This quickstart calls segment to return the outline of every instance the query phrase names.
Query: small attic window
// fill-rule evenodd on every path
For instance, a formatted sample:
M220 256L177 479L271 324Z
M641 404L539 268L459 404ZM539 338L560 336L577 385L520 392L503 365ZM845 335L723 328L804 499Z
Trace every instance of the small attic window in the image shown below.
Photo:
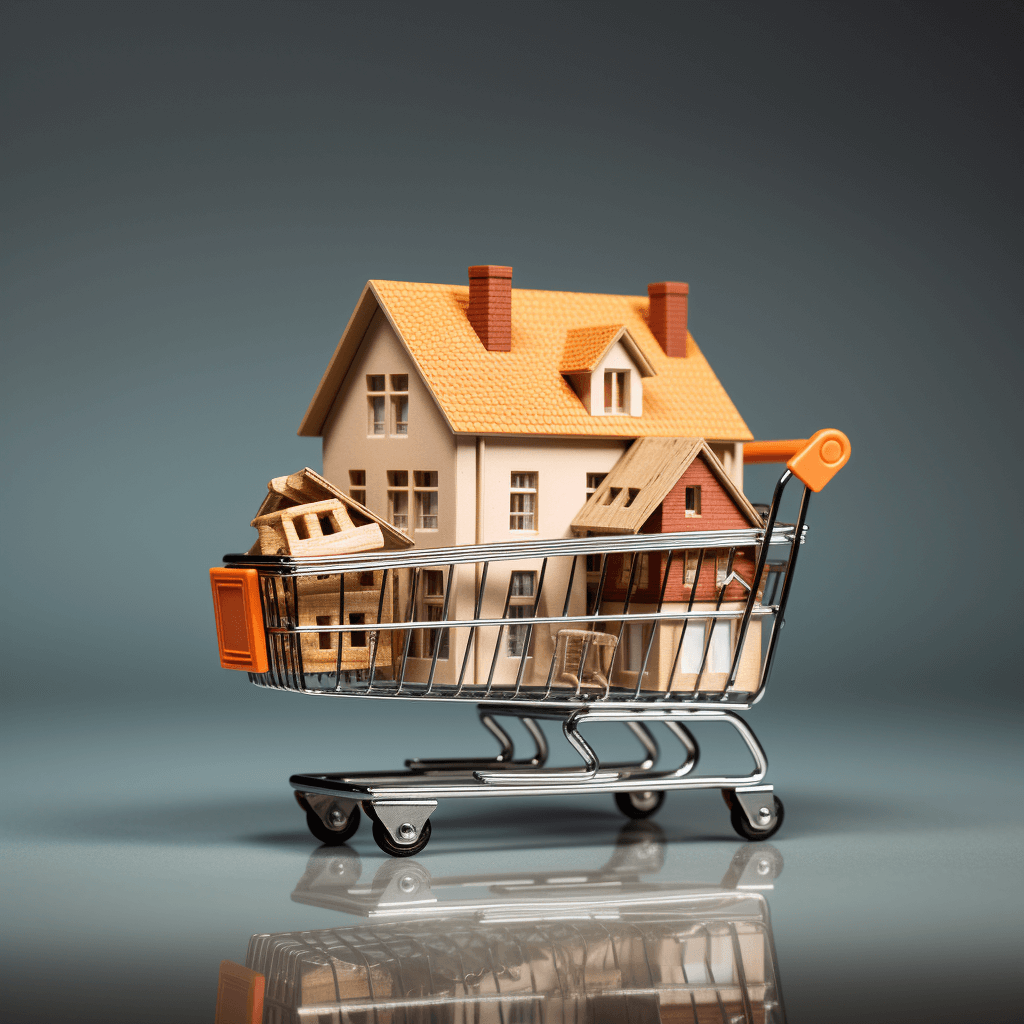
M617 370L613 370L604 372L604 414L627 414L628 397L629 371Z
M639 494L639 488L629 488L626 501L624 503L624 507L630 507Z
M604 505L612 505L616 500L621 492L621 488L611 487L605 495Z
M685 489L685 515L688 517L697 517L701 515L701 487L699 486L687 486Z

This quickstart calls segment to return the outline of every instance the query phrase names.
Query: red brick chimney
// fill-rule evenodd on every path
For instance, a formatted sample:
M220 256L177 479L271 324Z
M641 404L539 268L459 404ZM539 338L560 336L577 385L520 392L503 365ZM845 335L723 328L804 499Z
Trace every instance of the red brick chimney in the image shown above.
M507 266L482 265L469 267L469 294L468 319L487 350L494 352L508 352L511 348L511 288L512 268Z
M689 355L687 338L688 298L689 287L687 283L675 282L661 282L648 284L649 306L649 327L668 356L685 357Z

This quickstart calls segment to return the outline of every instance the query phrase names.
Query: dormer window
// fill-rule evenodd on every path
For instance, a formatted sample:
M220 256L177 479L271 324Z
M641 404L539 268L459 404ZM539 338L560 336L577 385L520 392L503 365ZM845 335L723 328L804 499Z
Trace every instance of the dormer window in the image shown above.
M604 414L627 414L629 402L629 371L612 370L604 372Z
M643 415L643 378L655 376L655 370L624 325L609 325L600 327L575 328L568 331L560 371L591 416L607 415L639 417Z

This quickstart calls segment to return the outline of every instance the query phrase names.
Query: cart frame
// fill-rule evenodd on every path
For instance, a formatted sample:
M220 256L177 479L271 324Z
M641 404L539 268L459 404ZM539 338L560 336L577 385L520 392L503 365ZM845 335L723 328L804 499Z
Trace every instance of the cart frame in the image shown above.
M839 431L820 431L808 442L766 442L797 447L775 489L761 529L593 537L311 558L225 555L226 568L247 575L247 584L257 587L266 670L248 674L254 684L320 696L477 703L481 723L502 745L494 758L408 759L405 772L298 774L289 779L314 835L330 845L345 842L358 828L361 807L373 819L376 844L392 856L409 856L422 850L430 836L429 818L439 799L610 793L627 816L639 818L655 813L668 790L717 788L723 792L736 831L746 839L766 839L781 826L784 810L766 779L768 758L750 727L738 716L763 698L770 676L806 525L811 490L820 490L849 457L849 442ZM603 694L584 687L585 641L574 692L567 694L553 685L559 634L544 684L525 679L535 629L560 625L592 632L612 653ZM753 770L746 774L699 776L693 773L701 754L690 725L721 722L735 730L753 758ZM541 562L531 605L510 610L511 576L501 616L482 615L489 568L497 563ZM604 764L580 730L587 723L625 723L646 754L636 762ZM338 581L338 625L299 623L300 581L336 577ZM380 574L376 621L344 624L347 574ZM664 691L644 688L655 637L671 623L681 624ZM663 607L674 556L695 553L696 568L686 609ZM612 672L626 630L635 623L643 635L635 686L613 685ZM561 615L538 615L549 560L571 558ZM673 682L690 622L699 622L705 636L692 688L677 689ZM584 764L575 768L549 768L541 720L556 721ZM655 609L631 610L644 556L666 559ZM303 635L337 635L335 672L304 670ZM438 618L416 617L416 594L424 571L447 569ZM720 688L704 689L713 639L719 623L725 623L730 641L728 671ZM457 566L477 564L472 617L450 618ZM588 590L585 614L569 614L578 564L600 557L600 577L592 600ZM739 687L741 664L752 621L770 620L767 638L759 628L760 667L755 686ZM717 570L713 607L694 608L707 551L727 552L725 571ZM456 681L443 682L436 678L442 643L461 629L466 638ZM683 761L669 770L655 770L660 749L648 726L663 724L683 748ZM608 611L602 603L612 557L628 572L621 612ZM497 718L520 719L537 747L532 757L515 760L513 742ZM368 644L369 669L354 673L341 670L344 635ZM501 643L511 642L513 629L521 653L514 683L495 680ZM805 484L795 525L777 522L784 490L795 475ZM413 632L428 637L429 668L424 679L407 678ZM471 652L481 650L486 630L497 631L485 683L469 673ZM389 618L385 606L389 585L404 572L407 580L407 613ZM734 570L734 560L741 549L753 549L755 569L749 583ZM724 607L726 590L735 582L747 589L742 608ZM383 671L377 665L382 636L400 639ZM785 557L770 561L772 548ZM829 466L823 480L819 463Z

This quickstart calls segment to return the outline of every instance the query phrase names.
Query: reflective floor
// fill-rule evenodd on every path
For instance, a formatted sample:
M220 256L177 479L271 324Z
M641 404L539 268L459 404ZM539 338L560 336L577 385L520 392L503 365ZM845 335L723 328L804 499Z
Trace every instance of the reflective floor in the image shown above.
M1014 807L1015 737L1007 727L966 741L950 721L920 722L917 734L863 721L829 733L820 723L753 719L775 764L771 776L786 804L785 827L767 844L737 840L718 792L672 793L655 819L629 823L607 798L447 802L437 808L431 845L418 857L393 861L379 852L365 826L345 847L322 848L311 838L286 783L288 769L349 767L309 753L327 742L328 724L309 721L307 700L277 719L274 750L254 746L268 703L233 723L80 716L78 730L56 742L44 714L25 715L5 743L1 1021L215 1021L227 1024L246 1019L246 998L257 997L262 1021L406 1022L1005 1021L1020 1019L1021 1000L1016 982L1021 944L1020 817ZM348 747L372 766L375 733L365 721ZM450 740L439 732L433 750L410 749L412 726L391 738L408 753L442 752ZM786 735L799 738L799 758L785 748Z

